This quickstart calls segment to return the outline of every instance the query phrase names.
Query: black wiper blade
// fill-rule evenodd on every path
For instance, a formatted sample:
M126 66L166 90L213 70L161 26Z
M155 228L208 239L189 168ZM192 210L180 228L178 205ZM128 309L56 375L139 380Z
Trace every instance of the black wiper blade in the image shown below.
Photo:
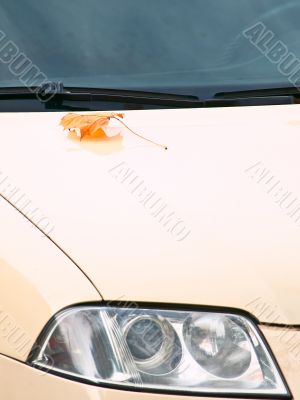
M27 111L45 112L46 111L73 111L128 110L178 108L187 108L232 107L289 104L300 102L297 98L298 93L297 88L287 88L293 93L289 95L282 94L283 88L275 89L264 89L233 92L227 92L217 93L213 98L205 99L200 99L196 96L146 91L126 90L121 89L70 87L66 87L61 83L51 82L41 87L12 87L0 88L0 112Z
M184 101L192 101L196 102L200 100L197 96L166 93L143 91L116 89L110 89L86 88L82 88L66 87L64 93L75 94L87 94L91 95L115 97L129 98L140 99L138 98L146 99L144 98L159 100Z
M300 87L288 86L289 87L269 88L262 88L247 90L240 91L222 92L216 93L214 96L215 99L231 99L261 97L279 97L279 96L283 97L290 96L295 97L300 96Z
M143 91L118 89L73 87L66 87L61 83L57 83L53 82L39 87L35 86L29 87L12 87L0 88L0 99L5 97L10 98L27 98L38 93L40 98L49 98L49 101L54 101L56 104L63 100L76 101L80 100L85 101L93 101L98 100L122 102L140 102L144 104L163 104L170 105L170 103L174 103L174 105L194 103L200 102L198 96Z

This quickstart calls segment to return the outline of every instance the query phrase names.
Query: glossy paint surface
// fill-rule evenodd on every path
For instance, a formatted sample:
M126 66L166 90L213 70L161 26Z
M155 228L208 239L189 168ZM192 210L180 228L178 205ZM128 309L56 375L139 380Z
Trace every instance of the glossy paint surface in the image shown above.
M49 234L81 267L97 287L104 299L223 306L249 310L262 321L274 322L274 316L269 310L276 309L276 322L299 323L298 290L300 275L300 207L300 184L299 152L300 144L300 106L276 106L179 110L135 111L126 112L123 119L131 128L148 138L167 145L166 151L134 136L117 122L112 120L108 135L121 134L104 141L71 138L64 134L59 124L64 113L26 114L0 114L1 140L5 145L0 148L0 169L9 182L13 182L44 214L53 228ZM25 274L32 267L24 261L23 270ZM7 191L0 181L0 192ZM32 246L33 238L27 237ZM17 202L17 194L11 201Z
M300 106L289 106L126 112L124 120L132 129L153 140L168 146L168 150L152 145L132 135L113 120L107 135L116 135L104 141L95 139L79 141L75 134L67 136L57 124L65 113L25 114L1 114L0 149L0 194L11 201L0 197L0 272L1 280L0 303L0 354L1 398L52 398L61 393L74 399L122 399L144 397L149 400L174 397L97 388L46 375L24 365L32 344L49 319L61 309L77 303L107 301L149 302L231 307L249 311L262 322L299 324L300 236L300 170L299 159L300 137ZM295 339L285 340L285 328L262 328L296 399L299 395L298 330ZM25 219L16 209L22 210L49 238ZM38 207L44 220L37 219L35 211ZM18 375L18 385L13 384Z

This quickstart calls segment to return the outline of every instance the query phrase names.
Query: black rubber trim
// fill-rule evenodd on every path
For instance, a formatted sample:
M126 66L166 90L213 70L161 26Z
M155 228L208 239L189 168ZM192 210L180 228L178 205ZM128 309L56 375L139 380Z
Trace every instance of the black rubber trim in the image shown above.
M271 327L285 329L296 331L300 331L300 325L298 324L292 324L276 323L260 322L260 325L268 327Z

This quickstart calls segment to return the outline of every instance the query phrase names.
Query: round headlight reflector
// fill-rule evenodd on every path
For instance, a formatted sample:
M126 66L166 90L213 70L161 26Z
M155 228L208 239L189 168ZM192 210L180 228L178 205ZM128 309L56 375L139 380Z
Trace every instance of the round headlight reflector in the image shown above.
M251 343L244 330L228 317L220 314L213 316L200 316L195 315L188 318L185 322L183 327L185 342L192 356L199 364L203 368L208 372L221 378L228 379L236 378L242 375L248 370L251 363Z

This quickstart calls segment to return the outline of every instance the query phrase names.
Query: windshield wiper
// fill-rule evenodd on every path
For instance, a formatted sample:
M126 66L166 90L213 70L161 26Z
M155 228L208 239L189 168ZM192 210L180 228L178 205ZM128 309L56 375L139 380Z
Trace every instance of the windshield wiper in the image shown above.
M131 90L99 88L66 87L61 83L54 83L44 85L40 87L35 86L31 87L14 87L0 88L0 99L4 99L19 98L19 99L32 98L38 93L40 99L49 98L49 101L45 101L45 105L49 108L53 106L57 107L62 106L64 101L85 101L89 102L102 101L144 104L161 105L181 107L190 107L199 102L198 96L154 92Z
M151 104L188 108L192 107L196 108L207 107L223 107L280 104L291 104L295 103L296 95L300 95L300 91L294 87L272 89L264 89L222 93L218 93L211 99L200 100L197 96L150 92L130 90L87 88L64 87L61 83L57 84L53 83L59 87L58 95L67 96L66 99L70 100L74 97L74 100L88 96L93 100L117 101L138 103L143 104Z
M216 99L244 99L258 97L256 98L269 97L292 97L296 99L299 98L300 100L300 88L292 86L287 87L271 88L262 88L246 90L241 91L221 92L215 94L214 97Z
M63 111L83 111L128 110L178 108L235 107L246 106L289 104L297 103L299 94L296 88L265 89L217 93L213 98L207 99L200 99L196 96L167 93L163 93L148 91L127 90L119 89L70 87L66 87L61 83L54 82L40 87L12 87L0 88L0 112L28 112Z

